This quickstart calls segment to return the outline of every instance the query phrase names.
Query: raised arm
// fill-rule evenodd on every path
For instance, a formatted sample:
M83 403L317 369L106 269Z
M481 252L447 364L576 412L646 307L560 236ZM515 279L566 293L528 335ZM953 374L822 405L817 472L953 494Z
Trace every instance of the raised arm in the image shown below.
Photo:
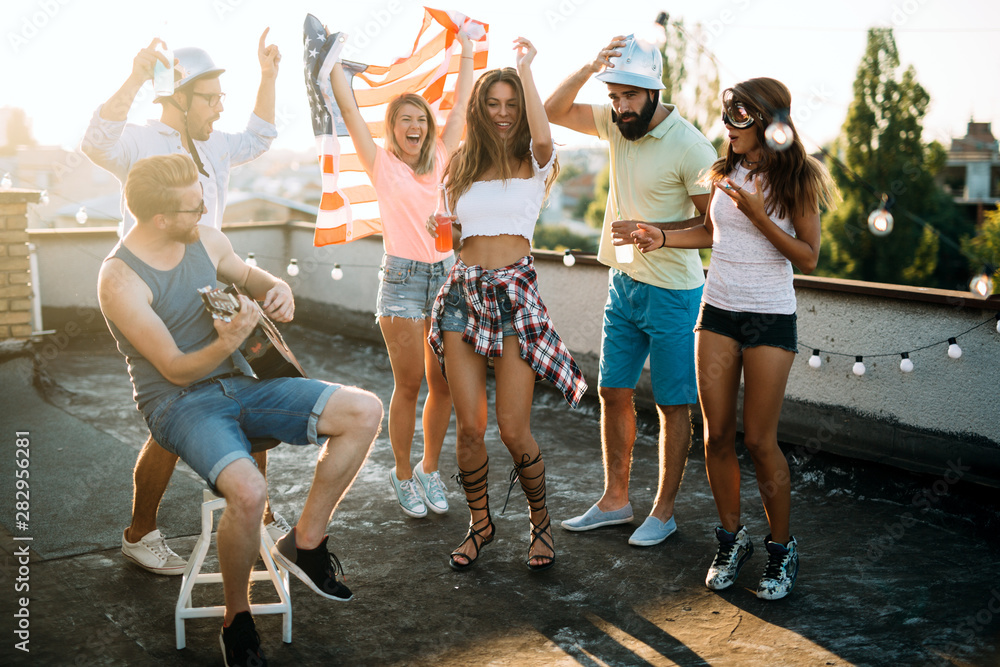
M616 36L605 49L601 50L596 59L584 66L565 80L545 102L545 109L549 121L582 133L597 136L597 130L591 105L574 103L578 93L592 76L599 73L606 67L613 67L609 59L622 53L616 49L625 45L624 36Z
M246 306L229 323L215 319L214 324L218 337L205 347L189 353L181 352L168 328L150 305L152 295L143 281L122 260L110 259L102 265L98 283L99 301L103 314L148 361L170 382L179 386L186 386L201 379L213 371L235 351L253 330L259 319L256 309Z
M273 124L275 120L275 86L281 57L278 47L274 45L265 45L265 40L269 30L269 26L263 32L259 39L258 56L261 68L261 80L258 91L254 112L258 117L267 122Z
M216 265L217 277L221 282L235 284L256 300L260 301L263 311L273 320L280 322L292 321L294 314L294 300L289 284L258 267L251 267L235 253L229 240L221 231L213 228L201 228L201 239L210 257Z
M121 122L127 119L127 115L139 91L145 82L153 78L155 62L158 60L168 68L173 68L174 63L169 63L163 55L155 51L156 43L165 44L158 38L154 38L147 47L139 51L134 59L132 72L118 91L101 107L100 116L104 120Z
M532 141L532 149L535 161L542 167L550 161L553 149L551 130L544 107L534 82L530 66L537 51L530 41L522 37L518 37L514 41L516 68L524 90L526 114Z
M333 66L330 77L333 94L358 155L362 165L369 177L373 175L376 152L376 145L366 122L362 116L347 77L339 60ZM386 128L387 132L392 130Z
M457 37L462 46L460 67L456 87L453 107L448 115L441 137L446 149L449 154L458 148L465 126L467 109L474 83L474 46L472 41L463 31L459 31Z

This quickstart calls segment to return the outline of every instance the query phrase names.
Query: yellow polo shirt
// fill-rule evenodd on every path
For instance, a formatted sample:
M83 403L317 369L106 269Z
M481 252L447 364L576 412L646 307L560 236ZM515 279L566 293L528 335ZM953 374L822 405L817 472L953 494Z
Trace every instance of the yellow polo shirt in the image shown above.
M697 288L705 282L698 250L663 248L644 255L636 249L633 263L620 265L616 262L610 224L617 218L652 222L671 222L689 219L699 214L691 199L692 195L707 194L710 189L696 183L717 158L717 152L705 136L679 114L673 105L663 105L671 113L643 137L636 141L626 140L611 119L612 105L592 105L598 136L610 143L610 188L598 258L604 264L622 271L637 281L663 288L685 290Z

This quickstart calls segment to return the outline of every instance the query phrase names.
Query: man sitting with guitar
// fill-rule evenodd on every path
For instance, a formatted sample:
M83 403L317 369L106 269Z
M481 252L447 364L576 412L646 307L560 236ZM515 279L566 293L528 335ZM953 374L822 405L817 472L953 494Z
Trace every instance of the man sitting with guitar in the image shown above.
M297 525L271 550L275 558L317 593L334 600L350 600L353 593L343 584L340 563L327 547L326 529L334 510L354 480L381 426L382 408L379 398L364 390L298 377L254 379L237 349L257 326L260 314L250 297L239 295L240 309L228 317L214 317L205 310L199 289L219 281L235 284L262 303L263 312L279 322L291 320L295 308L289 285L259 268L249 266L236 254L223 232L197 224L205 209L195 164L187 155L175 154L145 158L135 163L124 185L126 203L137 221L101 266L98 288L101 309L128 365L136 402L157 442L183 459L228 501L216 537L226 608L221 639L226 665L265 664L249 609L248 588L250 572L257 554L267 484L250 457L250 439L270 438L296 445L322 444L313 482Z

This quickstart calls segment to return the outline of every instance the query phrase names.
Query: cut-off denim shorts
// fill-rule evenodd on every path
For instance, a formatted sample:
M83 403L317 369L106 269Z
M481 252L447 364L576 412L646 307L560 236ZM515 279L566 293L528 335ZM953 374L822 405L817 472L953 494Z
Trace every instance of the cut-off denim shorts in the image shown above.
M724 310L703 302L695 330L705 330L734 339L739 343L741 350L759 346L767 346L776 347L794 352L798 352L797 335L797 314L780 314L741 312Z
M435 263L427 263L384 254L382 265L383 276L379 286L376 309L376 317L399 317L407 319L420 320L430 318L434 301L450 270L455 261L454 255Z
M440 331L465 332L468 317L468 309L465 282L453 282L445 299L445 304L440 317L439 326ZM500 311L503 337L517 336L513 321L512 305L506 291L500 291L497 296Z
M241 458L251 459L251 439L269 438L295 445L319 444L318 419L330 397L341 385L305 378L282 378L260 381L251 377L238 375L195 383L158 404L147 416L147 424L155 441L165 449L179 456L214 489L218 475L229 464Z

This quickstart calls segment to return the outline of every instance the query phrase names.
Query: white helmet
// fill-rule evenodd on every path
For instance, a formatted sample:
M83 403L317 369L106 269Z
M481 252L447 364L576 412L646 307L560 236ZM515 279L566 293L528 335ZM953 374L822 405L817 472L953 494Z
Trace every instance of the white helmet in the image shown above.
M175 90L202 78L216 76L224 73L224 69L216 67L213 60L205 50L195 47L186 47L175 50L174 55L178 62L175 66Z
M610 62L614 67L608 67L594 78L603 82L633 86L646 89L657 90L666 89L662 81L663 65L661 52L653 45L647 42L636 39L634 35L628 35L625 39L626 45L618 49L622 55L610 58Z

